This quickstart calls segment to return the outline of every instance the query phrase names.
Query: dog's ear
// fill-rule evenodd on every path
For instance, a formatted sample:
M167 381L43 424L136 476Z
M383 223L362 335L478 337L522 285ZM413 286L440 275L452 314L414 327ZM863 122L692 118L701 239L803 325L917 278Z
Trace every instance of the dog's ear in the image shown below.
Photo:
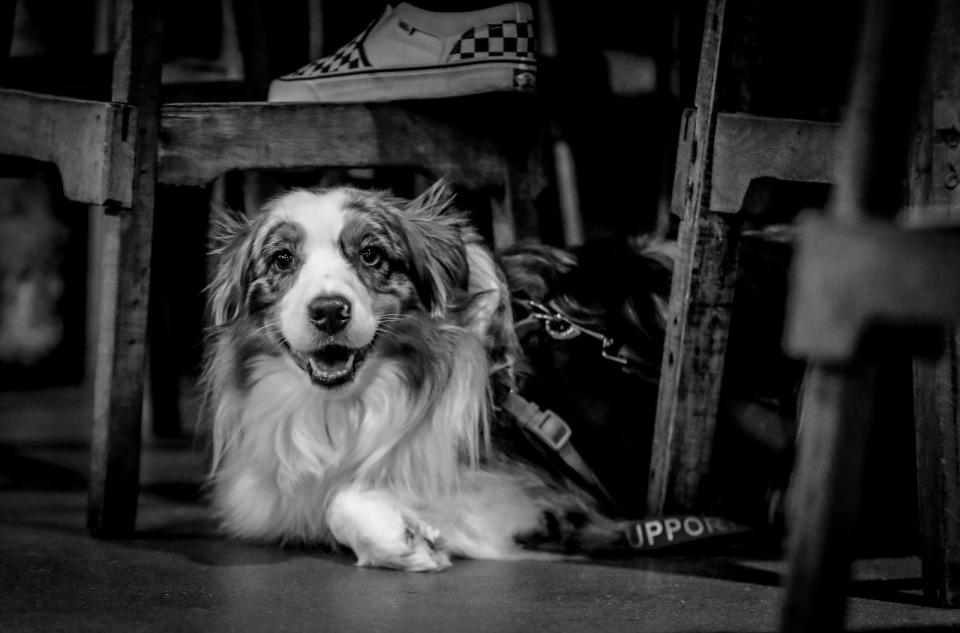
M211 222L209 255L215 259L216 272L208 288L208 301L214 326L221 326L238 317L245 302L246 281L251 259L252 240L254 232L252 222L242 214L223 209L217 209Z
M455 202L455 193L445 179L441 178L415 198L409 202L408 211L416 210L432 214L436 216L441 216L448 212L455 211L454 200Z
M464 236L471 230L465 218L454 206L454 194L444 181L440 180L405 206L404 215L407 237L411 252L411 265L415 284L425 307L436 317L443 316L449 306L454 290L466 288L469 274Z

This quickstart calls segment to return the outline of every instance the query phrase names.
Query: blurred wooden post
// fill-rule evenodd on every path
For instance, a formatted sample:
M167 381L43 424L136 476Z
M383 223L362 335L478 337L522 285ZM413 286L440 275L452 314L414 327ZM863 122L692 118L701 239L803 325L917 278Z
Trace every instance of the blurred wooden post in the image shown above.
M829 359L809 353L817 347L808 318L806 331L788 322L788 344L811 360L801 414L798 461L788 507L789 567L780 630L794 632L837 631L843 628L848 580L862 483L864 456L872 418L871 406L874 390L874 368L856 358L859 340L847 341L845 357ZM905 172L910 125L914 115L928 36L931 2L896 0L867 0L861 39L837 165L835 189L827 211L829 219L839 226L867 225L872 219L893 220L903 208L902 176ZM816 288L824 286L824 268L854 267L858 262L845 252L820 253L810 231L800 239L795 257L790 314L795 323L805 322L798 314L841 312L857 307L857 298L822 295L824 305L810 306ZM853 329L851 337L862 333Z

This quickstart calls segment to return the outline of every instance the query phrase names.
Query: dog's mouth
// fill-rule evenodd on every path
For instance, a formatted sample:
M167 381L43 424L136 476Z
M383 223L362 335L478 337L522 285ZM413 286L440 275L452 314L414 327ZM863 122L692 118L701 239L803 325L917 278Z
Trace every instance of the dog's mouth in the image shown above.
M328 345L313 352L307 358L310 377L317 384L327 387L338 386L347 382L352 379L359 364L363 360L360 356L360 350L353 349L340 345Z
M337 343L322 345L309 353L298 353L288 347L288 351L297 363L308 375L315 385L326 388L333 388L342 386L352 381L373 347L373 340L371 343L361 348L353 348Z

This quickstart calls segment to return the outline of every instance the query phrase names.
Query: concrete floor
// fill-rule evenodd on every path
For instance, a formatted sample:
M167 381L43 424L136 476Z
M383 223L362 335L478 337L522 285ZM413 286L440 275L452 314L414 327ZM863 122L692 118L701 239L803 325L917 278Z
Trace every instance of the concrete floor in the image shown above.
M355 568L347 556L246 545L217 537L198 492L203 472L203 455L191 442L146 440L137 538L120 541L96 541L85 534L84 519L89 404L80 390L71 388L19 393L0 393L0 632L41 631L345 631L497 631L775 631L783 567L779 561L744 555L659 556L633 560L584 563L498 563L459 561L446 573L421 575ZM919 592L919 562L912 558L860 560L849 606L848 627L853 630L939 631L960 629L960 612L923 607Z

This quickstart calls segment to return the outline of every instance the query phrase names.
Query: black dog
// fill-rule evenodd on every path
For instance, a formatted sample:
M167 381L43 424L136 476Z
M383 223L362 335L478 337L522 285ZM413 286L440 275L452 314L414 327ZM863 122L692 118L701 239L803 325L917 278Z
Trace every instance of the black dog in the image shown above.
M659 376L675 246L672 242L603 240L568 251L537 244L520 244L499 254L498 259L514 299L514 317L526 364L519 371L519 390L541 408L555 411L573 430L571 441L603 486L591 488L613 513L625 518L645 517L651 441L656 413ZM804 365L783 355L780 344L789 244L762 235L746 238L742 251L742 273L728 351L713 463L706 485L707 511L757 525L779 524L782 496L792 464L796 396ZM537 458L552 463L557 470L570 474L572 469L546 450ZM571 477L585 482L576 472Z

